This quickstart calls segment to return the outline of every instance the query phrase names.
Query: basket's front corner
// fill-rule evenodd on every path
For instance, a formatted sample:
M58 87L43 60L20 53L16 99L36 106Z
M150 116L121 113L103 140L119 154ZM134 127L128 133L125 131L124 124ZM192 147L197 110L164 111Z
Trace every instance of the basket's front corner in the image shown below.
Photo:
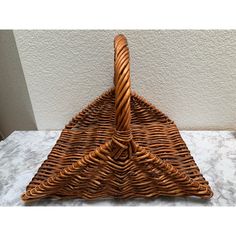
M93 195L93 192L102 189L100 185L103 180L103 168L102 168L109 157L110 151L110 141L98 147L96 150L95 150L86 155L62 169L58 172L52 175L37 185L32 186L20 197L24 202L35 201L43 198L54 197L61 198L65 197L69 197L73 198L76 197L84 199L90 199L99 197L99 193L97 197Z

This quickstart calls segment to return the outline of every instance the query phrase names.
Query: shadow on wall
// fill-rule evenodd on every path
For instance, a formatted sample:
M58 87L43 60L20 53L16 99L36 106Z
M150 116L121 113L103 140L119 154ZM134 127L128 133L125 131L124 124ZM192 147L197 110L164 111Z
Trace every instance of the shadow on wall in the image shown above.
M23 72L16 45L14 36L12 30L0 30L0 137L5 138L12 132L15 130L35 130L37 129L35 120L26 84Z

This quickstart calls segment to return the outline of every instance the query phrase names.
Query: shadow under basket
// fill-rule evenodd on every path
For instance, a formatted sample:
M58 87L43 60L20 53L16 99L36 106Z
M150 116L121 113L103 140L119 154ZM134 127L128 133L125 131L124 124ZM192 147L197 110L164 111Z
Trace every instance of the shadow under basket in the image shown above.
M47 159L43 163L21 197L25 202L46 198L77 198L90 200L94 199L115 198L121 199L138 198L149 198L161 196L196 196L208 200L213 194L210 188L193 159L176 126L168 117L144 99L131 91L130 82L130 72L129 51L125 35L117 35L114 41L115 54L114 61L115 69L114 82L115 86L103 94L71 120L65 127Z

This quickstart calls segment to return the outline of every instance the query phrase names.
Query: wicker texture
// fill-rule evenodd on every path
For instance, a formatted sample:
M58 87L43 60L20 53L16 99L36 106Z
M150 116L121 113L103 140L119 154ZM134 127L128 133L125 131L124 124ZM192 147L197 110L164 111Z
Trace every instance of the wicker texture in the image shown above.
M27 187L21 199L28 201L51 197L58 198L76 198L87 199L110 198L147 198L161 196L197 196L208 200L213 194L207 182L201 174L189 151L181 137L175 124L164 114L144 99L131 91L130 80L130 69L129 52L125 36L117 35L114 42L115 52L114 64L115 68L114 83L115 87L104 93L69 122L63 130L47 159L41 166L35 176Z

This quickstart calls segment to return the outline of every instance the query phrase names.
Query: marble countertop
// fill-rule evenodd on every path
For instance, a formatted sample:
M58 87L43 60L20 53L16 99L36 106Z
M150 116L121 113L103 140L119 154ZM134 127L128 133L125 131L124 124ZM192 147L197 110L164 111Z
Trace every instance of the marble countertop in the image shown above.
M181 131L181 135L185 141L201 172L208 181L215 195L208 201L196 198L188 198L180 197L176 198L170 197L160 197L153 200L131 200L127 201L107 200L103 200L90 202L78 199L70 200L57 200L47 199L32 203L29 205L38 206L44 206L48 205L61 206L81 206L88 205L97 206L99 205L144 206L236 206L236 131ZM0 206L21 206L25 205L20 198L21 194L25 191L25 188L39 168L41 164L47 157L51 149L60 135L60 131L15 131L6 139L0 142Z

